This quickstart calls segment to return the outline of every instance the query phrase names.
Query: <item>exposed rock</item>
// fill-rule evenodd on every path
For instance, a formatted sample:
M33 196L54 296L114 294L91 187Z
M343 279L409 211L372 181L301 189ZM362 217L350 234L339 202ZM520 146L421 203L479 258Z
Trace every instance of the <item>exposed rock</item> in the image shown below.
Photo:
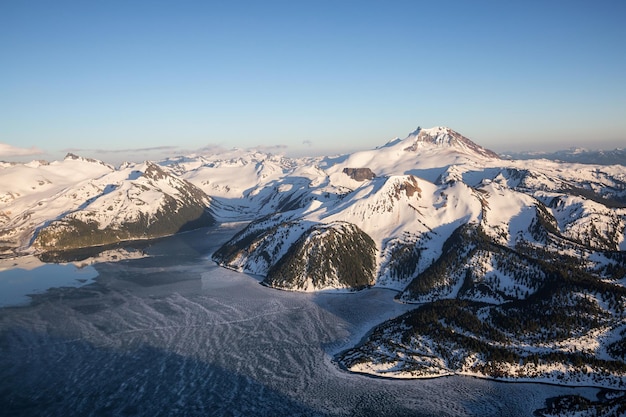
M368 168L344 168L342 173L344 173L353 179L360 182L367 180L371 180L377 176Z

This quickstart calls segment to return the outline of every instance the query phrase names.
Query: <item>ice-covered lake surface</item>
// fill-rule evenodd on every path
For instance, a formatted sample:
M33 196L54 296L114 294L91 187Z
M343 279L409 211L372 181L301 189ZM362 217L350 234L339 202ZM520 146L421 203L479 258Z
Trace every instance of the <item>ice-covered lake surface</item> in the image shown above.
M60 286L82 286L89 282L98 275L97 271L92 267L88 266L80 268L70 264L63 265L57 264L47 264L45 265L38 265L31 268L15 267L4 271L0 271L0 307L15 305L28 304L30 301L29 294L34 294L43 292L48 288Z
M355 293L296 293L274 290L260 285L259 278L220 268L210 260L210 254L235 232L234 225L196 231L157 241L145 248L146 258L92 264L98 276L85 281L81 286L53 288L35 297L28 306L16 297L17 306L0 308L0 415L80 416L178 416L299 416L532 416L535 409L544 407L546 398L574 393L593 398L598 390L590 388L570 388L536 384L514 384L457 376L425 380L390 380L349 373L338 368L332 359L336 353L357 343L373 325L413 307L394 302L394 291L373 288ZM0 293L6 287L11 270L0 271Z

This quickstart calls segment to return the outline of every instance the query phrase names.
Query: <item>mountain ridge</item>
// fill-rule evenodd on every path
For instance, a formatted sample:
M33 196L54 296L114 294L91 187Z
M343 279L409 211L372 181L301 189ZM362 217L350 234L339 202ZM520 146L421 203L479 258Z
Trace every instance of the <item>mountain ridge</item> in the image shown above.
M265 286L295 291L354 291L371 286L396 290L398 302L414 304L416 308L404 316L381 324L359 345L335 358L344 368L373 375L397 378L429 377L457 373L508 380L532 380L563 384L585 384L623 390L626 386L626 167L556 162L543 159L517 161L504 159L448 128L417 129L404 139L394 140L380 147L340 156L295 159L252 151L230 151L226 154L191 156L115 167L74 156L52 163L0 167L0 244L5 257L138 239L147 239L217 222L246 221L247 225L211 256L219 265L262 277Z

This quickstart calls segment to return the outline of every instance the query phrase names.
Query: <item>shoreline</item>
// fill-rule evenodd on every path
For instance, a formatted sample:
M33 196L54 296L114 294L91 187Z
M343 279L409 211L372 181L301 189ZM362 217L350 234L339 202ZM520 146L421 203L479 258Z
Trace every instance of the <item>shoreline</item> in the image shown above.
M626 393L626 388L617 388L612 386L583 384L579 385L554 382L540 378L536 379L530 378L499 378L481 374L466 372L455 372L451 371L447 373L439 375L412 376L402 377L397 377L378 374L362 371L354 371L349 369L333 356L332 362L336 364L338 368L347 373L354 374L370 378L397 381L432 380L453 377L459 377L470 378L510 384L537 384L557 387L574 388L584 388L622 392Z

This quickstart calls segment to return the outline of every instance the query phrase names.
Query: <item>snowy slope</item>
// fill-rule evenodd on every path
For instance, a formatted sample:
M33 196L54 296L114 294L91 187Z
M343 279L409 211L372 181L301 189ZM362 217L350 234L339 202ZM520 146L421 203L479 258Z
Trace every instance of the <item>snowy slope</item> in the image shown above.
M403 139L396 139L381 147L340 157L309 160L307 169L294 160L295 169L281 180L273 182L254 195L265 197L256 201L260 213L277 213L273 221L284 229L298 221L323 224L338 221L353 224L373 238L377 251L377 285L401 289L439 257L444 243L458 227L467 224L479 224L487 235L498 244L513 248L522 244L543 245L549 243L554 246L557 240L603 250L615 250L623 246L626 214L621 202L624 198L624 167L595 167L584 165L560 164L546 160L528 161L504 160L450 129L438 127L430 129L418 129ZM260 255L252 248L242 251L234 268L258 263L245 260L247 256L257 259ZM265 276L278 259L272 259L263 266L243 269ZM571 198L583 201L576 212ZM271 241L274 237L268 232L263 241ZM568 203L558 204L559 198L566 198ZM279 204L281 197L290 204ZM406 257L411 261L398 262Z
M83 202L79 208L60 217L38 229L32 245L37 249L47 251L72 249L113 244L123 241L154 238L173 234L178 232L212 224L215 220L210 212L211 200L205 193L190 183L173 175L151 161L141 164L127 165L107 175L87 181L71 190L70 195L66 192L59 196L56 200L76 200L80 195Z
M235 149L230 151L218 154L170 159L160 162L161 166L166 166L174 173L198 187L218 201L224 201L226 206L232 207L232 213L224 212L223 216L235 219L258 214L260 208L264 214L271 214L275 208L269 202L277 194L284 193L290 182L290 177L297 165L294 161L279 155L266 154L261 152L240 150Z
M90 187L85 184L91 180L113 173L114 168L99 161L81 158L70 154L64 160L50 163L36 161L26 164L14 164L0 169L0 245L7 250L26 248L29 244L35 229L45 222L61 217L66 213L78 209L84 202L100 193L97 187Z
M344 168L355 168L366 167L370 169L378 176L413 174L434 183L441 173L451 165L463 164L481 166L493 160L498 161L499 157L494 153L475 144L451 129L442 127L428 129L418 129L410 134L403 140L398 139L374 150L362 151L354 153L338 160L329 158L323 161L322 166L326 168L332 180L336 181L341 184L345 182L344 175L341 175Z

